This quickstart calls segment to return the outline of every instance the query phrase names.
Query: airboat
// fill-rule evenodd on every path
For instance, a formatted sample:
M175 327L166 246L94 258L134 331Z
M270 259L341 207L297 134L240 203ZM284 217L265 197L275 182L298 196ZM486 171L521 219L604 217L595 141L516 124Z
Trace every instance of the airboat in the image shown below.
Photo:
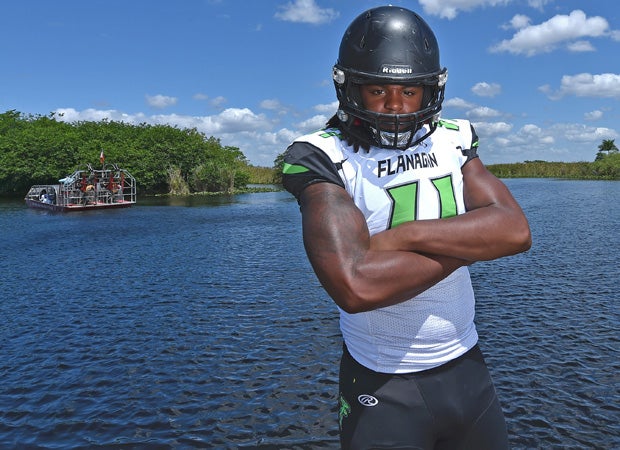
M26 205L32 208L49 210L58 212L79 211L105 209L126 208L136 204L136 180L127 170L120 168L115 164L104 164L101 169L95 169L88 163L86 166L79 168L69 175L59 180L59 184L33 185L28 192L25 198Z

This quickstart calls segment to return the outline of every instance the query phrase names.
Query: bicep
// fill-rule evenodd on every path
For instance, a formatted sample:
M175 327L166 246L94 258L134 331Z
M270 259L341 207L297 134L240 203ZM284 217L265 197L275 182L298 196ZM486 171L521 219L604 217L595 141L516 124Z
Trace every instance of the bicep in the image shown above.
M463 168L465 205L468 211L468 222L471 229L467 236L473 237L477 236L478 240L472 240L473 247L477 253L470 255L472 260L483 260L492 259L517 253L527 250L531 245L531 234L527 220L521 208L508 189L501 181L488 171L480 161L476 159L471 161Z
M468 162L462 169L464 181L464 200L466 209L469 211L489 206L495 206L520 209L507 187L485 167L478 157Z
M369 247L369 234L365 219L348 194L344 189L331 183L323 182L306 187L300 197L304 245L309 259L320 280L326 287L340 283L356 260L361 259Z

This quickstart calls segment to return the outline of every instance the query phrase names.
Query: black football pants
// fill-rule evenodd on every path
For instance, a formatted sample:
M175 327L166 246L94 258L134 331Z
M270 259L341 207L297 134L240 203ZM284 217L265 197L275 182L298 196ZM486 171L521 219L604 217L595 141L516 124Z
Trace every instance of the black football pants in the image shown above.
M460 357L435 369L409 374L386 374L374 372L357 363L345 348L342 357L340 371L339 421L342 448L355 450L374 449L410 449L447 450L460 449L483 450L502 450L509 449L505 420L489 373L480 349L476 346Z

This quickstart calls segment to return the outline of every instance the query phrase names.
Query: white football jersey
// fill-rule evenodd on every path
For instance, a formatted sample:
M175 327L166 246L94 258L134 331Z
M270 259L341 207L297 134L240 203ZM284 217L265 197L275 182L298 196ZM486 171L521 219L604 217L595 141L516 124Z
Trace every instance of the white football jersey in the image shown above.
M477 137L469 122L464 120L441 120L435 132L418 145L404 151L371 147L369 151L362 150L356 151L342 139L337 129L325 129L299 138L286 150L283 186L297 197L307 185L317 182L330 182L343 186L365 217L371 235L407 221L444 218L464 213L462 166L476 156ZM463 267L421 294L405 302L363 313L349 314L340 309L340 327L349 352L361 364L377 372L390 373L416 372L436 367L461 355L474 346L478 338L474 323L475 300L468 269Z

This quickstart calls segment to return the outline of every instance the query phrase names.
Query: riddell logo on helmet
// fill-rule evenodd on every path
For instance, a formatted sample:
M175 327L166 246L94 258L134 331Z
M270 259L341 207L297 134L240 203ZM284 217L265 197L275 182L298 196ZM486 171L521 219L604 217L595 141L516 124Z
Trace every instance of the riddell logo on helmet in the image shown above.
M386 65L381 67L381 72L385 74L412 74L413 72L412 68L409 66L400 66Z

